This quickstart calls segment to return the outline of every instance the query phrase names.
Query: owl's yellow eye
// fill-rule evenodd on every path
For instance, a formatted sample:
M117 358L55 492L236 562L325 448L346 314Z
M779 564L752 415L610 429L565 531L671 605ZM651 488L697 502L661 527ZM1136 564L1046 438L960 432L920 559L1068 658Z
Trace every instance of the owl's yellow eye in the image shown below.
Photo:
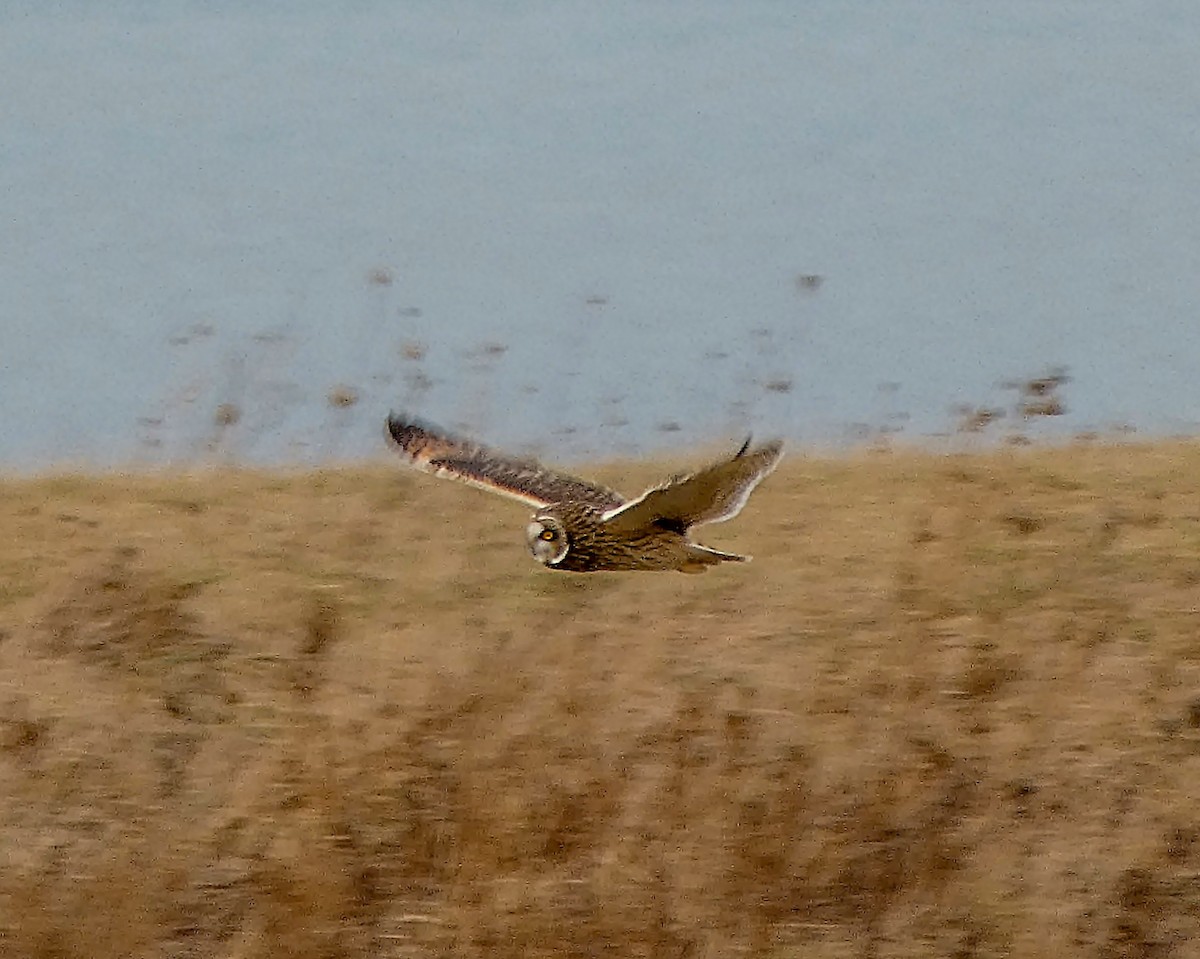
M541 533L539 538L547 542L552 541L556 538L556 533L552 530L548 529L544 529Z

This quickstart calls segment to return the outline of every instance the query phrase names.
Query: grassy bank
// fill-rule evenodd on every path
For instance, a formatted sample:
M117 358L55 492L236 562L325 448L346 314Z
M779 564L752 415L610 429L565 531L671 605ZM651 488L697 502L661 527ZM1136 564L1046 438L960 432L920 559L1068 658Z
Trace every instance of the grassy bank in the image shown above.
M230 472L144 477L63 477L3 483L0 499L0 953L16 957L531 957L1186 956L1200 938L1200 513L1200 445L1163 444L1015 450L957 457L902 452L817 461L793 454L733 523L704 530L703 543L754 554L755 562L705 573L568 576L537 568L524 549L522 506L384 466L291 475ZM631 463L599 475L629 493L661 471Z

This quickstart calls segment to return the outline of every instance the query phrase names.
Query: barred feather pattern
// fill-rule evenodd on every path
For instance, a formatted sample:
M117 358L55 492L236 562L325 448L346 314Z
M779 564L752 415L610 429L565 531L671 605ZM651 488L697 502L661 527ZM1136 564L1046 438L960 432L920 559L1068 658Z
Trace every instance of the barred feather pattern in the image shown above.
M747 557L709 548L690 541L689 532L695 526L727 520L739 512L756 486L778 464L783 445L776 440L751 450L748 440L735 455L690 474L677 476L631 500L606 487L497 451L404 415L392 414L387 421L387 439L408 465L439 477L452 479L532 505L537 510L525 533L533 558L552 569L574 572L633 570L677 570L694 573L727 561L744 561Z
M558 520L567 531L569 547L564 557L550 568L569 572L678 570L697 572L725 561L743 561L745 557L704 548L690 542L684 532L652 525L638 532L617 532L603 523L601 511L583 504L563 502L536 513L535 519L549 516Z
M584 502L602 509L615 509L625 502L624 497L610 489L543 466L537 462L513 457L483 445L466 440L410 417L392 414L387 421L387 434L392 446L415 468L440 477L453 479L538 506L567 500Z

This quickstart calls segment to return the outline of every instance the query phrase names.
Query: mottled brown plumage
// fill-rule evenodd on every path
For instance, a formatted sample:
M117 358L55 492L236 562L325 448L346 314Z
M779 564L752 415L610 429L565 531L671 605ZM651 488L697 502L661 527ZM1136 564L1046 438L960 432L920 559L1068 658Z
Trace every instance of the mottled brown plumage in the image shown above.
M547 470L538 463L501 454L412 419L403 419L393 414L388 421L388 436L395 448L409 460L410 464L424 471L513 497L535 506L542 506L550 502L580 501L590 503L604 510L615 508L624 502L624 498L614 491L564 474Z
M743 561L749 557L713 550L690 541L690 527L727 520L741 510L755 486L777 465L783 445L776 440L750 451L748 441L736 455L689 475L678 476L630 501L610 489L547 469L534 462L515 459L394 413L388 420L387 438L411 466L438 476L452 478L520 500L538 508L527 528L527 539L534 558L553 569L575 572L611 570L677 570L694 573L725 561Z

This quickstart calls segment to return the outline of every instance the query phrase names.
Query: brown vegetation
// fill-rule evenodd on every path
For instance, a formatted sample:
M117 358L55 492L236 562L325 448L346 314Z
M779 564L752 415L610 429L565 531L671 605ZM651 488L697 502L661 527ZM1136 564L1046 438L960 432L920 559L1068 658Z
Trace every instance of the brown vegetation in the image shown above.
M714 546L755 553L755 563L695 577L649 574L569 578L540 569L523 553L521 507L383 466L289 475L218 470L191 475L67 477L5 482L0 506L0 953L7 957L726 957L1162 957L1191 955L1200 936L1200 653L1196 603L1200 574L1200 446L1091 446L944 457L897 452L818 462L795 455L760 489L741 518L708 534ZM638 464L600 477L632 491L659 471Z

